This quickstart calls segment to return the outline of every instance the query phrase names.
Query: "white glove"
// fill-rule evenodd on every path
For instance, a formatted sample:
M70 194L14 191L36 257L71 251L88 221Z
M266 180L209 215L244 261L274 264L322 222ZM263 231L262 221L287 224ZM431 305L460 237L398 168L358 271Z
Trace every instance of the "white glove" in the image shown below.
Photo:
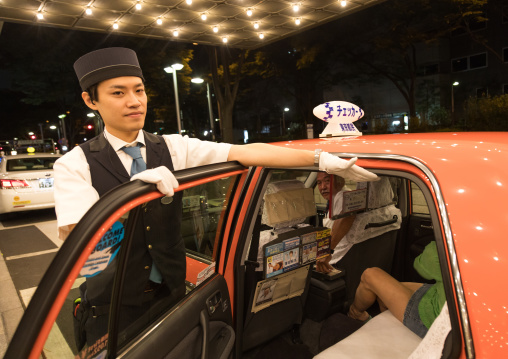
M156 184L159 191L165 195L170 197L174 195L174 189L179 186L178 182L175 177L168 168L164 166L161 166L156 168L146 170L135 175L131 177L131 181L139 179L147 183L152 183Z
M345 160L326 152L321 152L319 160L319 169L333 175L337 175L342 177L345 179L349 179L358 182L375 181L379 180L377 175L362 168L356 165L357 157L353 158L349 161Z

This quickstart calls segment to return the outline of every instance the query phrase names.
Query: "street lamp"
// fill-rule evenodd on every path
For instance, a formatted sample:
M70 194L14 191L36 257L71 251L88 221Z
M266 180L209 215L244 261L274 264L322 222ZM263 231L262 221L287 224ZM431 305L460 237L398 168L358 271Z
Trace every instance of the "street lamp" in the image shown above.
M175 96L176 109L177 115L178 132L180 135L182 130L181 125L180 110L179 106L178 89L176 72L184 67L182 64L175 63L169 67L164 68L165 72L174 74L173 75L174 88Z
M209 114L209 118L211 129L212 138L215 142L215 135L213 117L213 111L211 101L211 97L209 85L209 81L206 82L207 90L208 110ZM198 84L205 82L202 78L195 78L191 79L191 82Z
M63 131L63 137L61 145L62 145L62 151L65 152L67 151L68 147L67 148L68 143L66 131L65 122L64 120L66 116L66 114L62 114L57 117L59 118L61 122L61 126Z
M286 107L283 110L282 116L281 133L281 137L283 133L283 128L285 133L285 112L288 112L290 109Z
M60 131L59 126L52 125L51 124L50 129L55 130L56 128L58 136L58 140L56 141L60 140Z
M454 87L459 85L459 82L456 81L452 83L451 90L451 108L452 120L452 124L454 121Z

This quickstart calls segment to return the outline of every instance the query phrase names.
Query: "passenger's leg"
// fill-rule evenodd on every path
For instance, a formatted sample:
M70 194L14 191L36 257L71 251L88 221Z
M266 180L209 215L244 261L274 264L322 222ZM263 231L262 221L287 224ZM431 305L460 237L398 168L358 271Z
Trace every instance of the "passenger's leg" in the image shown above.
M399 321L403 322L404 312L408 302L415 290L422 285L418 283L404 283L399 282L384 271L378 268L368 268L363 272L360 283L357 289L354 301L350 308L348 315L352 318L362 320L367 320L369 315L366 311L376 300L380 300L384 308L388 308Z
M402 284L407 287L414 292L422 285L421 283L409 282L403 282L400 284ZM380 310L382 312L386 311L388 309L387 307L379 297L377 299Z

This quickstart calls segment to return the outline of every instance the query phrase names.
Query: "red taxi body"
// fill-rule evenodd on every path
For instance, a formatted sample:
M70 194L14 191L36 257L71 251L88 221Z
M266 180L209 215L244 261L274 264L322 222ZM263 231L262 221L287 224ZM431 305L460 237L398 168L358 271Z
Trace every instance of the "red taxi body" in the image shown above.
M408 257L420 239L429 237L437 243L450 314L451 334L446 344L446 358L507 357L508 305L503 285L508 279L508 245L506 241L508 169L505 164L508 151L508 133L486 133L433 133L359 136L355 138L326 138L280 142L273 145L289 148L310 150L321 149L344 158L358 157L357 164L391 180L402 215L402 226L394 240L393 275L399 274L402 279L413 278L407 273L412 264ZM282 327L270 337L268 327L280 311L282 320L301 309L300 317L288 323L288 327L306 322L309 300L292 299L277 304L271 309L256 311L248 272L260 279L261 272L254 272L255 257L251 256L250 246L260 227L256 219L261 216L262 201L268 184L278 179L296 178L309 187L315 186L315 168L283 169L257 168L245 169L238 165L227 164L217 169L213 166L175 172L185 197L199 204L201 213L206 210L206 220L196 222L196 211L184 204L182 235L186 242L188 292L185 298L151 326L139 331L138 337L121 343L114 332L109 334L108 353L111 357L160 357L195 350L198 356L213 346L211 357L217 356L215 336L192 339L195 328L206 329L210 323L221 323L221 328L232 335L220 334L229 339L229 351L220 354L236 358L255 358L252 352L287 330ZM148 201L160 197L154 186L137 181L119 187L95 205L71 234L40 284L9 348L6 357L38 357L57 318L66 317L61 307L76 296L72 291L88 255L110 226ZM423 194L425 211L416 213L417 194ZM308 279L303 296L313 291ZM19 350L19 343L27 343L27 348ZM321 350L309 350L315 356ZM217 229L209 230L211 222Z

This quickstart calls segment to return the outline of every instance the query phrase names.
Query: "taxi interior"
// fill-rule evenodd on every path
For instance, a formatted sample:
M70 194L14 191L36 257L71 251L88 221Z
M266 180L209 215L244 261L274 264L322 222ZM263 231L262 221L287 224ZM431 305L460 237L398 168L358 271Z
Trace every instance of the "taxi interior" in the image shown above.
M457 314L439 217L431 191L420 177L394 169L375 170L381 181L369 183L345 183L351 191L366 194L366 207L355 211L357 218L364 215L367 219L359 225L359 232L371 232L346 249L337 266L341 272L330 277L313 271L315 259L327 254L326 241L330 234L323 225L327 205L316 187L316 168L283 169L267 168L245 168L236 163L226 163L174 172L183 193L181 234L186 246L187 260L187 294L177 305L165 308L150 325L133 326L123 330L118 325L126 260L134 222L141 220L139 214L146 202L161 200L155 186L136 181L122 185L108 193L90 209L65 242L35 292L6 354L7 358L42 352L49 357L79 357L230 358L262 358L275 355L280 358L327 358L327 354L362 357L362 348L375 343L376 334L344 316L352 301L363 270L373 266L382 268L400 281L425 282L413 268L413 261L430 241L437 241L452 330L446 337L442 358L457 357L462 347ZM89 253L118 221L125 229L116 257L107 264L116 272L108 316L109 332L99 341L77 349L73 313L80 286L86 279L82 269L90 266ZM377 323L389 337L381 336L381 344L389 358L406 357L423 342L400 323L388 319ZM387 209L389 216L369 218L371 211ZM374 319L383 317L376 305L368 310ZM282 268L274 265L281 261Z

